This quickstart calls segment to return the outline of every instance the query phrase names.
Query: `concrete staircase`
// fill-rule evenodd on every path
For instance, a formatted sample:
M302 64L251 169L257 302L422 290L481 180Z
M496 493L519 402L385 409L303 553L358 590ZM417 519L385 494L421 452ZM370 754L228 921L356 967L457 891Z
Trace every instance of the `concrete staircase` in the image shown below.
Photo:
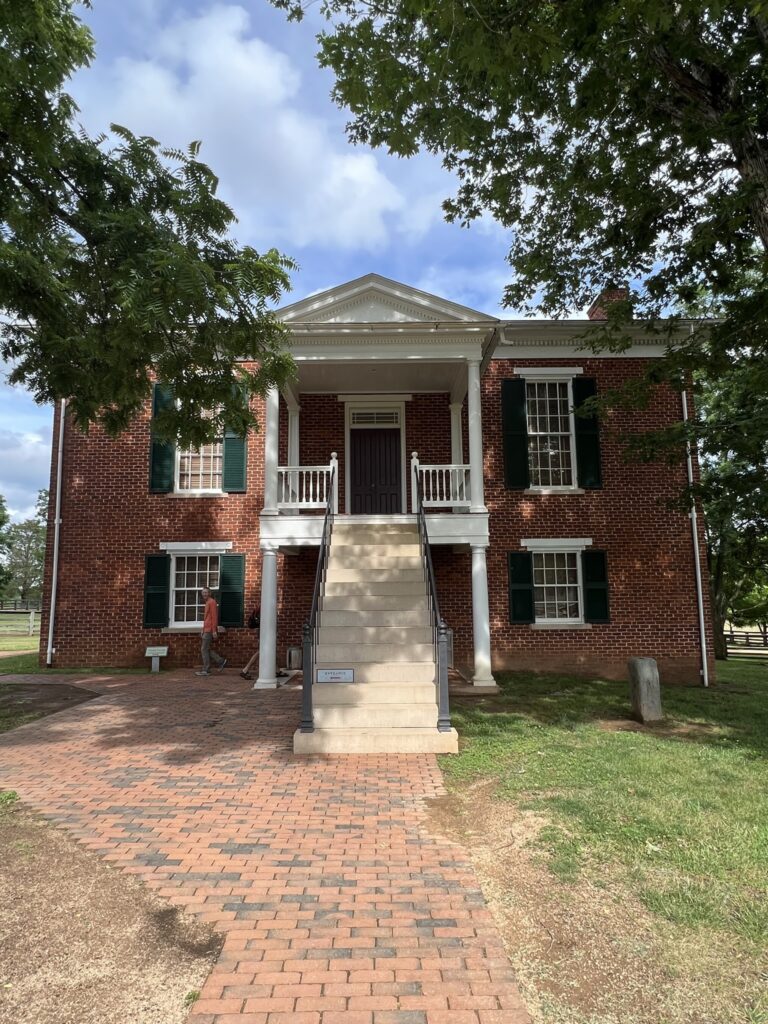
M420 553L418 529L415 523L375 523L337 519L333 527L324 592L322 596L316 669L354 669L354 683L317 683L313 686L314 732L294 734L295 753L457 752L457 733L437 731L436 669L424 571Z

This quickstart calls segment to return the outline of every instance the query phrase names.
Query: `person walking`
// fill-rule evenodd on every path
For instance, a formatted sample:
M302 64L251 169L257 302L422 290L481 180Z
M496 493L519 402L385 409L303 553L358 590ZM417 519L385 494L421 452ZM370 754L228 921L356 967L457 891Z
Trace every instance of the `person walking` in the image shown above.
M201 653L203 666L202 671L195 672L197 676L209 676L211 663L212 660L220 672L227 666L227 659L223 658L217 651L211 649L211 645L218 635L218 606L209 588L203 588L201 594L204 606L204 622L201 637Z
M240 672L240 676L244 679L251 680L253 677L250 670L257 660L259 656L258 647L256 651L249 660L244 669ZM260 630L260 609L254 608L248 620L248 628L254 630Z

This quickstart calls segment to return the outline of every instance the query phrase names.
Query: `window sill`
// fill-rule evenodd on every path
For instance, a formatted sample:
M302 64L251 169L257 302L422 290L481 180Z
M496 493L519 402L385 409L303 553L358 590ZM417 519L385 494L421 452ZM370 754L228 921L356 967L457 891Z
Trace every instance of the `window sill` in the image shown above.
M536 622L529 625L532 630L588 630L592 628L592 623L574 622L573 623L567 622L559 623L555 622Z
M196 498L205 497L214 498L226 496L227 492L221 491L176 491L172 492L167 492L165 497L174 498Z
M171 633L186 634L200 634L202 631L202 624L196 626L192 624L186 624L182 625L173 625L165 627L160 631L165 634Z
M584 489L576 487L548 488L540 488L532 487L524 490L523 494L540 495L582 495L586 493Z

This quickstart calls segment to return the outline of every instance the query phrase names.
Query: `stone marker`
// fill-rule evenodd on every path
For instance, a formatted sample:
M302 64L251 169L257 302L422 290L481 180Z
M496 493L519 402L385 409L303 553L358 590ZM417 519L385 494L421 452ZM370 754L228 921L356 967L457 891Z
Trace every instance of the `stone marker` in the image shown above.
M630 683L630 691L633 713L642 723L662 721L664 717L661 704L659 675L657 663L654 658L642 657L633 657L628 660L628 667Z

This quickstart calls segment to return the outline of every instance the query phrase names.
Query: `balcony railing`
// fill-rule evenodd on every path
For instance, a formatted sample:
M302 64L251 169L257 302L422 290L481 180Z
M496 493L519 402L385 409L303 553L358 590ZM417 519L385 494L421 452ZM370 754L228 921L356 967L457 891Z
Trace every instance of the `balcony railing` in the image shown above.
M412 511L418 511L416 495L421 492L423 508L437 508L468 509L471 503L470 496L470 466L462 464L450 464L434 465L420 464L417 453L413 451L411 460L412 482Z
M277 507L279 511L299 511L313 509L326 509L330 495L334 513L338 513L338 465L337 454L333 452L329 464L312 466L288 466L278 467Z

